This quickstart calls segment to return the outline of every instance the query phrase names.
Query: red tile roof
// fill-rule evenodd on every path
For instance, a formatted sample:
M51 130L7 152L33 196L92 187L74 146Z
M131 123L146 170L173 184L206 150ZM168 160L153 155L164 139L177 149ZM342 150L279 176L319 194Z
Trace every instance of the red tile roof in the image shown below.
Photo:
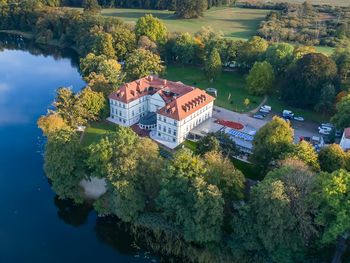
M174 95L180 96L189 92L194 89L192 87L182 84L184 83L170 81L153 76L148 76L123 85L116 91L110 94L109 98L120 101L124 103L128 103L141 97L147 95L152 95L158 92L166 102L172 99Z
M125 84L118 89L117 91L112 93L109 98L127 103L146 95L152 95L157 93L162 97L166 104L166 106L158 110L159 114L178 120L182 120L196 111L207 105L211 102L215 100L215 98L209 95L204 91L198 88L194 88L186 85L180 82L176 82L170 81L153 76L149 76L144 78Z
M344 130L344 135L346 139L350 139L350 127L345 129Z
M177 98L169 103L163 108L159 109L157 113L179 121L183 119L197 111L215 100L215 98L209 95L204 91L198 88L196 88L191 91L178 98Z

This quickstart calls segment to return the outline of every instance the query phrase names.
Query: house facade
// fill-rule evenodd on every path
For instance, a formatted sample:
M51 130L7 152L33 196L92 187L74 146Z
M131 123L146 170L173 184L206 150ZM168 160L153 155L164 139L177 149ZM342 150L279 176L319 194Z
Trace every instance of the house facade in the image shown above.
M149 76L144 78L125 84L109 96L110 108L110 121L123 126L131 126L137 123L141 129L151 130L162 140L177 144L182 143L192 129L212 116L214 98L201 89L192 87L179 82L170 81L153 76Z
M350 151L350 127L345 129L344 130L343 135L340 143L340 147L345 151Z

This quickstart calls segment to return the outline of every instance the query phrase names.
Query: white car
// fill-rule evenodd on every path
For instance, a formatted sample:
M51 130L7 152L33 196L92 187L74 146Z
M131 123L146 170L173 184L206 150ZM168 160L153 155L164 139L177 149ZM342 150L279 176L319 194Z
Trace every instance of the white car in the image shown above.
M261 107L259 111L265 113L270 113L270 111L266 109L262 108Z
M272 109L272 107L267 105L264 105L260 108L262 109L270 112Z
M296 116L298 117L294 117L294 120L299 121L304 121L304 118L300 116Z
M329 130L323 129L319 129L319 133L323 135L329 135L331 131Z
M321 130L325 130L331 132L332 130L332 128L324 126L319 126L318 129Z

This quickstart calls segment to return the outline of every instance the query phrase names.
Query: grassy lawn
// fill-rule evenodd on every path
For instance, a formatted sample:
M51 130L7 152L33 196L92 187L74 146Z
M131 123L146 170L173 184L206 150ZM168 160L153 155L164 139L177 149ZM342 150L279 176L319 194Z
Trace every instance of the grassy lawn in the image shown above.
M105 135L113 131L116 131L116 125L112 123L106 122L93 122L85 131L82 143L84 146L88 146L93 143L98 141Z
M249 163L247 163L238 159L232 158L231 160L234 165L236 169L240 170L244 175L247 178L254 180L261 180L261 177L258 170L257 169L253 164Z
M181 81L186 84L198 87L204 89L211 87L216 88L218 92L218 96L215 102L215 105L239 112L245 112L255 108L259 105L263 98L257 96L253 96L249 95L245 89L245 80L244 76L238 73L234 72L222 72L220 76L212 83L209 82L201 69L193 67L185 67L169 65L167 68L165 77L170 80ZM247 97L250 101L250 104L247 109L244 104L244 101ZM229 95L231 92L231 97L229 101L228 99Z
M146 14L151 14L162 20L165 24L170 32L186 32L195 33L205 26L211 26L216 31L223 31L224 36L236 39L247 39L255 35L259 24L264 18L269 11L268 10L250 9L246 9L230 7L219 7L215 8L212 8L205 13L204 17L196 19L177 19L171 11L157 10L133 9L118 9L114 8L108 9L103 9L102 15L107 16L111 16L119 18L124 21L133 24L140 17Z
M267 103L267 104L271 106L274 112L278 113L282 113L283 110L290 110L294 112L296 116L300 116L304 117L305 120L319 122L328 122L330 118L330 116L324 116L314 111L301 109L295 108L287 105L276 95L271 95L273 96L269 96Z
M323 53L328 56L332 55L335 49L334 47L324 46L315 46L315 47L317 51L318 52Z
M325 4L333 6L348 6L350 5L349 0L309 0L308 2L312 3L313 4ZM273 3L281 2L298 3L300 4L306 1L304 0L269 0L269 2L275 2Z

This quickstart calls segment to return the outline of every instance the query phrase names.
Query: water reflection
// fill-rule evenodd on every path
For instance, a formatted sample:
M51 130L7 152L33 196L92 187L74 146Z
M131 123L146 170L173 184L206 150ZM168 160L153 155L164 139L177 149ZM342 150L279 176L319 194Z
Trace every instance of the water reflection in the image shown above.
M62 220L67 224L77 227L84 225L87 221L89 214L93 209L93 207L89 204L85 203L81 205L77 205L73 202L70 200L63 200L61 199L56 195L54 199L54 203L58 210L57 212L58 218Z
M15 35L6 33L0 33L0 51L2 51L6 48L8 50L21 50L29 52L32 55L36 56L40 55L46 57L50 56L56 60L65 59L69 59L71 62L71 66L75 68L79 68L79 57L77 53L73 50L68 48L61 48L54 46L40 44L33 42L35 41L29 40L24 38L19 35Z

